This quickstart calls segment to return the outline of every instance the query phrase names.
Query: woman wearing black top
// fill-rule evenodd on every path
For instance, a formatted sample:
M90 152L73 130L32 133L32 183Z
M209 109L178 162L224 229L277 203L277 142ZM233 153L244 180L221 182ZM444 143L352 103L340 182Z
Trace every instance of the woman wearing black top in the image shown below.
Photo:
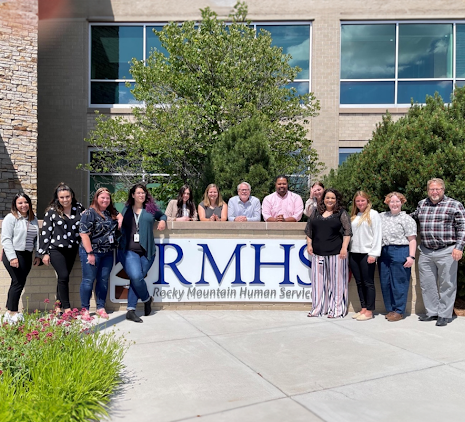
M71 308L69 296L69 277L75 261L80 240L79 230L79 226L81 215L84 210L82 205L76 201L73 190L62 181L55 189L52 199L47 208L45 213L39 241L39 254L43 255L42 258L43 263L48 266L51 263L57 274L57 301L61 304L57 308L57 313L61 313L63 308L65 312L70 312Z
M350 216L342 207L342 196L336 189L326 189L323 194L322 199L309 218L305 231L307 238L307 251L311 257L312 311L307 315L313 317L328 314L328 318L344 317L347 313L348 297L348 247L352 234Z

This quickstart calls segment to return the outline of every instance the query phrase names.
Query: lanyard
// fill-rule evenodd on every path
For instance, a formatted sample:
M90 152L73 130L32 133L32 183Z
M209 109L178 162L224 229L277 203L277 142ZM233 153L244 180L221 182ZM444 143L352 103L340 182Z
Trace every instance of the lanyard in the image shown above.
M138 214L137 214L134 212L133 211L136 227L136 233L139 233L139 223L140 215L142 211L141 209L141 212Z

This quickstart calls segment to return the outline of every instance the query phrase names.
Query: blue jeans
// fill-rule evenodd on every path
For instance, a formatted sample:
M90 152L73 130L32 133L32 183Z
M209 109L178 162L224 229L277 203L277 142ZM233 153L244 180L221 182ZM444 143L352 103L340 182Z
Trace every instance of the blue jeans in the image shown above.
M118 260L121 262L126 273L130 279L130 283L128 295L128 303L127 310L135 310L139 298L142 302L146 302L151 299L149 292L148 292L146 283L144 279L151 267L155 259L155 255L150 258L145 256L141 256L134 252L129 250L123 251L118 249Z
M107 295L109 278L113 265L113 251L102 253L95 253L95 265L91 265L87 263L87 255L85 250L81 245L79 248L79 253L82 269L82 281L80 287L81 306L88 310L90 306L90 300L92 293L94 280L96 280L95 290L97 309L105 308L105 303Z
M384 302L387 312L395 312L400 314L404 314L407 300L410 283L411 268L405 268L404 265L409 254L409 245L388 245L382 247L381 255L378 261L381 288Z

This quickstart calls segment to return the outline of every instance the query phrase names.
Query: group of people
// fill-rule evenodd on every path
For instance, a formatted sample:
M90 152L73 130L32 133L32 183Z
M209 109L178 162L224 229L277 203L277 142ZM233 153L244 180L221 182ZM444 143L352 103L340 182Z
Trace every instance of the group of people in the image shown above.
M435 178L427 182L428 197L418 203L417 209L409 215L401 209L406 200L405 196L397 191L387 194L384 201L390 211L379 213L372 209L372 203L368 194L362 191L356 192L353 198L350 216L343 207L341 194L336 189L327 189L319 182L312 186L309 200L306 206L306 212L309 217L305 231L307 238L307 251L311 257L312 289L312 310L307 316L316 317L326 315L330 318L343 317L347 314L349 271L351 271L356 283L361 309L353 315L354 320L365 321L372 319L375 308L376 291L374 282L375 266L378 261L380 284L388 321L393 322L403 319L405 312L410 283L411 269L416 257L417 222L420 228L421 241L418 264L420 283L426 314L419 316L419 321L436 321L436 326L445 326L452 320L453 308L457 290L457 268L465 243L465 210L462 203L445 195L445 185L443 179Z
M196 209L191 189L186 184L179 191L178 198L170 201L165 211L168 221L213 221L260 222L263 215L264 222L299 222L303 213L304 205L300 196L288 190L288 176L280 175L275 180L276 191L265 197L262 205L258 198L251 195L251 185L244 181L237 186L237 195L233 197L226 203L223 199L218 186L214 184L209 184L204 193L202 200Z
M61 182L55 189L52 199L45 212L42 228L39 228L37 219L33 211L30 197L21 191L13 199L10 213L4 218L2 227L3 263L11 278L11 283L8 293L4 322L15 323L25 319L18 309L20 297L33 261L35 265L43 264L52 265L57 275L57 302L56 313L60 315L72 312L69 293L69 277L78 253L82 268L82 280L80 286L80 293L82 313L81 318L87 321L92 319L89 312L91 298L95 283L96 314L103 318L108 318L105 308L109 278L114 262L114 253L117 249L117 256L130 279L126 319L136 322L144 322L135 312L138 299L144 303L144 313L147 317L151 312L152 297L149 293L144 279L155 258L155 248L153 230L155 221L159 221L157 230L165 230L166 217L158 208L144 184L136 184L129 191L125 206L121 213L115 209L110 192L107 188L100 188L95 192L90 206L87 210L76 200L73 189Z
M29 196L22 192L13 197L11 211L2 222L2 261L11 278L4 321L15 323L24 318L18 310L20 297L32 265L52 265L57 275L57 314L70 313L69 278L77 253L81 261L82 277L80 288L82 319L90 321L89 307L95 281L96 315L108 319L105 307L109 278L113 265L115 252L130 280L126 319L139 323L144 321L134 313L138 300L144 303L144 316L150 315L152 298L148 291L145 278L155 259L154 225L157 220L157 230L164 230L168 221L261 221L261 215L266 222L299 222L304 212L308 219L305 230L308 254L311 258L312 310L308 317L343 318L348 312L348 284L351 272L356 282L361 308L353 317L359 321L372 320L375 307L376 291L374 282L375 266L378 261L381 289L386 310L386 319L392 322L401 320L405 313L411 273L416 253L417 219L422 240L418 265L423 298L427 314L418 318L422 321L436 321L437 326L444 326L451 321L457 286L457 268L465 243L465 210L461 202L445 196L445 185L443 179L431 179L427 185L428 197L419 202L416 211L409 215L401 209L407 198L399 192L390 192L384 199L390 211L379 213L373 210L369 195L362 191L355 192L350 215L344 208L341 194L335 189L325 188L321 182L314 183L305 207L300 196L288 190L287 176L278 176L275 181L275 192L265 197L262 204L251 193L251 185L244 181L237 186L237 194L226 205L216 184L208 184L202 201L196 210L190 186L183 185L177 198L169 202L165 214L161 212L144 184L136 184L129 190L127 200L121 214L115 208L108 188L98 188L87 210L76 200L73 190L63 182L58 185L45 212L42 228L40 230Z

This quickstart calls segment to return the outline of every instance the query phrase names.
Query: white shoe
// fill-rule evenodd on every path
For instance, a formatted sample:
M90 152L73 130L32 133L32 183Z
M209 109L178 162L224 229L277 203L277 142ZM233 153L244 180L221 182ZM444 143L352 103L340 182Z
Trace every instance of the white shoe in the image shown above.
M14 323L12 321L12 317L8 311L6 312L5 312L2 318L2 323L6 323L10 324Z
M15 324L19 322L23 322L24 321L24 317L22 313L18 312L12 316L10 314L10 324Z

